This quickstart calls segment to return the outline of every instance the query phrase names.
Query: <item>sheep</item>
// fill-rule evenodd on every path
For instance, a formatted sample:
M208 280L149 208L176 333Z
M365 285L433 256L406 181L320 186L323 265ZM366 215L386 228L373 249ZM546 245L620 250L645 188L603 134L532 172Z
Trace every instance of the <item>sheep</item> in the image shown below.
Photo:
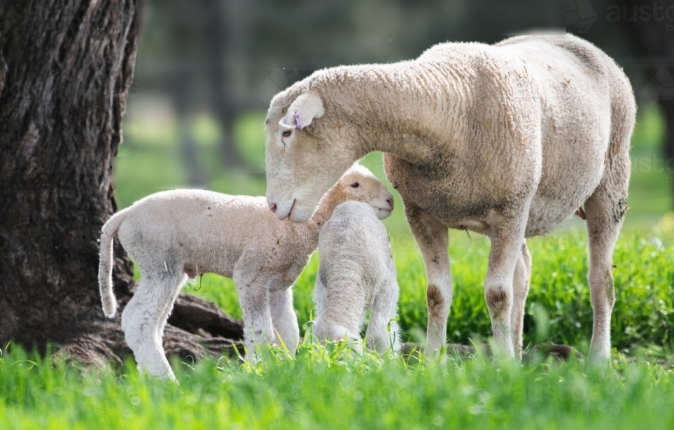
M174 379L174 375L165 357L162 345L163 330L176 298L187 279L206 273L216 273L234 280L242 308L244 321L244 343L252 355L255 345L283 342L290 352L295 350L299 340L299 330L292 299L292 286L317 246L320 228L328 219L336 206L348 200L357 200L371 205L378 218L387 218L393 209L393 198L385 186L365 167L354 164L328 192L319 204L319 208L307 224L299 225L277 220L269 210L264 197L232 196L204 190L177 190L161 192L149 196L112 216L102 228L99 281L103 309L106 316L114 317L116 307L111 278L113 237L117 236L121 244L140 266L141 280L133 297L123 311L121 322L127 343L132 350L140 369L158 377Z
M474 43L446 43L433 46L416 59L392 64L345 66L321 70L287 88L272 99L266 120L266 151L267 199L278 218L304 223L329 185L354 161L373 151L383 151L386 175L403 199L408 223L422 254L426 268L428 321L426 351L429 355L445 344L447 319L453 291L448 254L448 228L473 231L488 236L491 243L485 287L485 295L495 343L513 357L521 357L524 306L529 286L532 265L525 238L547 234L576 212L586 217L590 255L589 280L594 321L589 357L592 362L607 364L610 357L610 318L614 302L612 254L627 207L627 192L630 173L629 144L635 121L636 104L629 80L613 60L595 46L573 35L531 35L512 37L494 45Z
M390 249L389 239L386 229L369 205L359 202L351 201L340 204L320 231L319 240L320 267L314 290L314 300L316 307L314 334L319 340L350 339L357 351L362 351L359 334L367 308L372 310L366 334L366 343L369 348L384 353L391 347L395 353L400 351L399 330L395 321L398 296L398 287L394 262Z

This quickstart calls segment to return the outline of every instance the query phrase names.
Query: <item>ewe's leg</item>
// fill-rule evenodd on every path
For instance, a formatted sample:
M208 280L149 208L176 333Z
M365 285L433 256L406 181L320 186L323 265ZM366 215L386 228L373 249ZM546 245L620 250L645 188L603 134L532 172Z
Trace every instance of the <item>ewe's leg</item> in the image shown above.
M376 350L381 353L385 353L389 348L393 348L393 352L399 352L400 348L400 337L399 328L397 322L391 320L395 318L397 313L398 289L396 279L385 281L374 301L371 314L370 320L366 334L366 343L368 348Z
M589 281L591 290L591 299L593 310L593 332L589 354L590 361L599 364L608 364L610 357L610 318L615 299L612 272L613 268L612 259L614 246L621 228L627 205L627 195L631 169L629 153L629 144L633 129L636 107L630 85L624 74L618 68L609 68L611 90L611 133L608 150L604 153L604 174L598 187L585 203L585 209L590 255Z
M437 220L415 206L406 207L405 210L409 225L420 249L424 260L427 278L427 299L428 317L427 340L425 351L426 355L431 355L438 349L444 346L446 341L446 330L447 320L452 299L452 284L448 253L448 229Z
M244 325L244 343L248 350L249 357L253 357L256 345L260 346L275 342L275 338L269 306L269 289L267 279L261 280L255 275L260 272L254 269L255 274L248 274L244 275L235 269L234 279L243 313Z
M293 297L292 286L291 288L275 290L270 293L270 303L271 315L274 328L289 351L294 354L299 342L299 330L297 318L293 305Z
M622 196L611 196L601 184L599 189L586 201L585 208L590 255L589 280L591 291L591 301L593 309L593 331L589 354L591 362L604 363L610 359L610 331L611 315L615 300L612 272L613 268L612 258L614 246L620 230L626 205L626 193Z
M140 371L146 371L151 375L163 378L176 379L165 356L159 329L162 324L161 318L165 315L165 309L172 299L174 295L175 288L182 278L182 274L176 271L153 273L143 269L143 277L133 297L123 311L121 324L127 343L134 353Z
M493 226L490 237L491 243L487 275L485 285L485 298L491 318L493 334L496 345L502 348L509 356L514 356L513 339L511 331L511 314L513 310L513 283L515 268L520 257L523 240L526 217L521 220L503 220L499 225Z
M517 261L515 270L513 286L513 305L510 318L511 324L513 346L516 358L521 359L522 351L522 340L523 320L527 295L529 291L531 272L531 258L525 240L522 245L521 252Z

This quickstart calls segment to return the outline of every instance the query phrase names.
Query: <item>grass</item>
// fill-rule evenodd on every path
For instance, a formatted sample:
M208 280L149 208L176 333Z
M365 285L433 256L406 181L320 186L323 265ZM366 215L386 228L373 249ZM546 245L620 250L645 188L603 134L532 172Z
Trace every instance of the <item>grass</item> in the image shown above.
M294 429L316 428L357 429L401 428L412 429L445 428L479 428L484 430L501 428L540 429L588 428L599 429L670 429L674 424L674 372L670 364L651 364L643 360L628 361L621 355L609 370L598 371L575 359L563 365L550 360L521 365L505 360L493 363L481 353L465 361L452 357L442 362L430 358L410 365L401 359L370 354L356 357L340 342L324 347L305 341L294 360L277 350L268 351L264 360L254 365L227 361L204 361L195 366L173 361L180 385L143 378L130 360L121 368L83 371L62 361L54 364L15 348L0 361L0 420L3 429L83 429L103 427L109 429L183 428Z

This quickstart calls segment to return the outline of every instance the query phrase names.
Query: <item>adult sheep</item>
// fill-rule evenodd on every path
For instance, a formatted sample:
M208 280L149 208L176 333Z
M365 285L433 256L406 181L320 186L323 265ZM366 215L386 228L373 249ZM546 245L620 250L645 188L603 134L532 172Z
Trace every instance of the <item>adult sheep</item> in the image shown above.
M266 121L267 202L278 218L302 223L310 217L322 195L354 161L374 150L384 151L386 175L403 198L407 220L423 255L427 276L428 332L426 350L429 354L445 344L446 324L452 297L447 228L475 231L488 236L491 242L485 291L495 342L513 356L521 356L524 306L529 287L530 259L525 238L550 232L576 212L586 217L590 252L589 280L594 317L590 354L592 361L605 362L610 358L610 320L613 303L612 252L623 221L630 173L629 144L637 110L629 80L613 60L594 45L571 35L515 36L492 46L474 43L447 43L434 46L414 60L382 65L345 66L321 70L273 97Z

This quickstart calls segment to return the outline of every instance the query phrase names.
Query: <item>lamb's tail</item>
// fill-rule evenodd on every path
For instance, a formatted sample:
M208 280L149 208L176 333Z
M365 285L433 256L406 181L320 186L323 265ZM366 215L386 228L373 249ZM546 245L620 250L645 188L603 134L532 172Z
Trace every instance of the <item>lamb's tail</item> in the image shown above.
M102 234L100 240L100 257L98 278L103 311L105 315L110 318L114 317L116 311L117 303L113 290L112 275L112 269L114 264L113 257L113 240L118 231L120 226L125 219L125 210L119 212L111 217L102 228Z

